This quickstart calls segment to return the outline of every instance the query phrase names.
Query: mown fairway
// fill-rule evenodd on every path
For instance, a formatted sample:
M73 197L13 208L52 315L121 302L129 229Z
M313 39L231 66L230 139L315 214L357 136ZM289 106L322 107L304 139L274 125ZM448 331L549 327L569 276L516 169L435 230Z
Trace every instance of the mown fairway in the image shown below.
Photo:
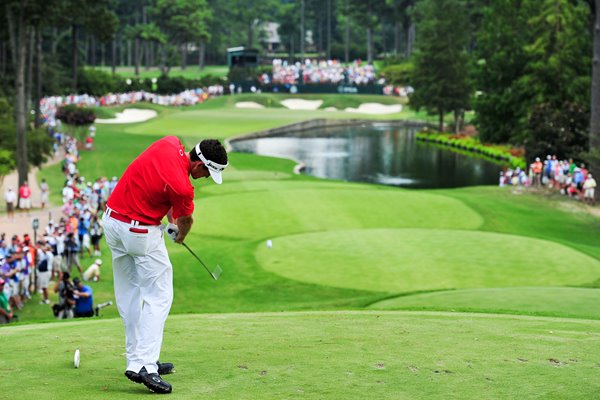
M206 179L195 183L197 202L194 227L186 242L210 265L221 264L225 274L215 283L183 247L168 243L175 274L175 299L165 338L163 361L175 361L179 371L170 378L176 398L278 399L283 398L339 399L492 398L591 398L599 392L600 329L600 220L579 207L566 207L558 200L492 187L418 191L318 179L292 174L292 161L233 153L221 187ZM0 359L0 367L11 388L21 387L22 398L79 398L83 390L88 398L130 398L146 391L124 379L123 332L114 306L104 309L102 320L2 327L0 338L10 349L19 349ZM158 118L143 124L98 126L95 152L83 152L79 168L87 178L120 176L131 160L155 139L166 134L180 135L189 147L205 136L223 138L311 118L361 118L344 112L234 109L230 97L187 109L162 109ZM112 299L110 253L104 248L103 281L92 284L96 302ZM48 308L32 300L20 314L23 322L52 321ZM41 172L53 188L61 187L63 179L57 165ZM82 368L72 369L72 351L82 348ZM408 110L392 118L416 116ZM271 250L264 245L268 238L274 243ZM58 202L58 189L51 196Z

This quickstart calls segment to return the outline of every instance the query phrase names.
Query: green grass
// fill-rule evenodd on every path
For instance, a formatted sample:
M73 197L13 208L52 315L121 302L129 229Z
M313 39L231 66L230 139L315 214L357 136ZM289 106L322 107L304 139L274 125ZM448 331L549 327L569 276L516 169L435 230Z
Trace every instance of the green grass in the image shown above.
M226 77L228 72L228 67L223 65L215 66L207 66L202 70L196 65L190 65L184 70L179 67L172 67L168 75L172 77L180 76L189 79L198 79L207 75L211 75L219 77ZM141 66L139 72L139 78L152 78L159 77L161 74L159 67L154 67L146 70L144 66ZM135 77L135 71L134 67L116 67L116 74L126 78L130 78ZM110 73L112 72L111 67L97 67L95 68Z
M162 358L175 362L177 373L165 377L175 387L172 396L178 399L364 399L464 399L468 398L503 399L528 398L559 399L594 399L600 388L597 372L600 321L446 313L398 312L317 312L302 313L195 315L172 316L167 322ZM2 333L13 349L4 353L0 363L4 378L3 393L10 393L10 399L128 399L148 395L145 387L129 382L122 374L125 367L122 355L124 338L120 321L113 319L3 328ZM80 369L73 368L73 352L78 347L81 352Z
M513 287L509 288L484 288L414 293L397 297L393 297L373 303L369 308L380 310L440 310L468 312L488 312L492 310L497 313L542 315L551 316L559 315L574 318L600 319L600 309L596 306L600 300L600 291L596 289L564 287Z
M276 238L273 249L259 248L256 261L267 270L291 279L317 284L381 292L399 292L479 287L579 285L600 277L600 261L565 246L550 242L510 235L443 229L417 229L331 230L324 232L288 236ZM318 258L310 262L314 254L319 254ZM329 268L339 264L344 268ZM529 268L533 264L538 268Z
M570 207L563 200L493 187L475 187L445 190L412 190L320 179L293 174L293 161L233 152L221 187L208 180L195 181L196 197L195 224L186 241L210 267L219 263L225 272L216 283L182 246L166 243L174 269L175 300L167 325L162 360L177 362L178 372L170 378L176 398L262 399L285 398L337 399L344 398L429 399L502 398L594 398L600 385L596 379L600 348L598 300L600 285L600 218ZM18 393L16 398L67 399L86 393L87 398L128 398L145 393L145 389L124 379L123 330L114 306L103 309L103 319L77 322L54 322L47 306L38 304L37 295L20 313L22 324L0 328L10 350L0 360L7 393ZM364 118L342 112L292 111L274 106L263 110L235 109L232 97L222 97L194 107L170 109L148 105L159 112L157 119L133 125L97 125L96 151L83 151L79 167L85 178L120 176L132 159L157 138L170 133L181 136L188 147L203 137L225 138L312 118ZM113 299L110 253L103 242L102 281L91 284L96 302ZM41 171L53 189L63 185L59 165ZM74 348L82 348L82 367L76 371L71 365ZM408 109L387 119L419 117ZM276 103L287 96L262 95ZM266 239L273 240L273 249L265 248ZM60 201L55 189L50 200ZM85 257L84 267L93 261Z

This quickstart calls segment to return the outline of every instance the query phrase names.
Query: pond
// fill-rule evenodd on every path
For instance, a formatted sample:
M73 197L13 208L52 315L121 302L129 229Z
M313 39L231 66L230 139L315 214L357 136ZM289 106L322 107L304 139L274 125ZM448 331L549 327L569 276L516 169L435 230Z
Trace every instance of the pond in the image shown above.
M254 153L260 155L290 158L305 164L304 173L318 177L414 188L449 188L480 185L497 185L502 165L473 155L452 151L447 148L425 142L417 141L415 135L421 128L413 124L399 125L391 125L383 123L365 123L351 126L343 126L313 129L300 132L285 133L274 136L237 140L231 143L234 151Z

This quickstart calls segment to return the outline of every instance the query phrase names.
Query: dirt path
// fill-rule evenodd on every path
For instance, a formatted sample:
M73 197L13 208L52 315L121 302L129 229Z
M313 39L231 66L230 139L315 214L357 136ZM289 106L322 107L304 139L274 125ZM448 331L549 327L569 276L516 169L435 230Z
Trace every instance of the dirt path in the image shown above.
M48 223L49 219L59 220L61 213L60 206L52 205L47 204L44 210L41 209L41 193L37 177L38 168L33 168L28 175L28 182L31 188L32 193L31 197L32 201L32 208L29 214L16 209L14 220L10 220L7 216L5 210L4 193L9 186L16 191L18 190L18 174L16 170L4 178L4 180L0 186L0 192L2 195L2 207L3 213L0 214L0 233L5 233L7 238L9 238L16 234L21 237L28 232L33 239L33 232L32 223L34 218L38 218L39 222L39 226L37 233L39 237ZM61 151L59 154L45 164L44 167L59 163L64 158ZM51 193L62 188L50 188Z

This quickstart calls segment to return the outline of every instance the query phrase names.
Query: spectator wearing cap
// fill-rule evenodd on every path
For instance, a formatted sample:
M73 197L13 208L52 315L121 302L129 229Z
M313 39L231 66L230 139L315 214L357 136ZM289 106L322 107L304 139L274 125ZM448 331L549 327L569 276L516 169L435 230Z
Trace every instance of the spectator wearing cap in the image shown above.
M49 187L44 177L41 181L40 186L40 190L41 210L45 209L45 205L48 203L49 193Z
M24 255L17 236L13 236L11 246L7 248L7 255L5 260L0 263L0 270L1 274L0 277L5 281L4 292L10 303L16 308L21 309L22 305L21 299L19 293L18 275L21 263Z
M81 276L83 273L79 259L79 253L80 247L76 237L73 232L68 233L66 239L64 243L64 256L66 259L66 271L71 273L71 269L74 264L79 272Z
M56 227L53 220L51 219L48 221L48 225L46 226L44 230L44 234L47 236L52 236Z
M90 233L91 243L93 247L94 251L94 256L98 257L101 256L100 241L103 235L103 230L101 222L97 215L93 215L90 222Z
M102 260L100 259L96 259L94 263L87 268L83 275L84 282L85 281L99 281L100 279L100 269L102 264Z
M115 176L114 175L108 185L109 192L109 196L113 192L118 182L118 178Z
M37 284L38 288L42 290L43 298L40 303L43 304L50 304L50 301L48 297L48 287L52 272L52 261L53 255L49 246L42 241L38 241L36 246L37 250L36 257Z
M590 205L594 205L595 203L595 189L597 185L596 181L593 177L591 173L587 173L587 178L584 182L583 186L584 192L584 201L590 204Z
M10 305L7 296L4 292L5 280L0 277L0 324L6 324L11 322L14 317L11 306Z
M539 157L536 157L535 161L531 166L534 176L533 185L536 186L540 186L541 184L541 177L543 166L543 165Z
M14 221L15 215L14 210L17 199L17 196L15 191L10 187L8 187L8 188L5 192L4 196L6 204L7 216L8 220Z
M577 167L574 171L573 176L573 182L577 187L578 191L581 191L583 188L584 176L581 168Z
M74 288L74 296L75 300L74 317L76 318L87 317L91 317L94 315L93 302L93 298L92 289L88 286L82 284L79 278L74 278L73 282Z

